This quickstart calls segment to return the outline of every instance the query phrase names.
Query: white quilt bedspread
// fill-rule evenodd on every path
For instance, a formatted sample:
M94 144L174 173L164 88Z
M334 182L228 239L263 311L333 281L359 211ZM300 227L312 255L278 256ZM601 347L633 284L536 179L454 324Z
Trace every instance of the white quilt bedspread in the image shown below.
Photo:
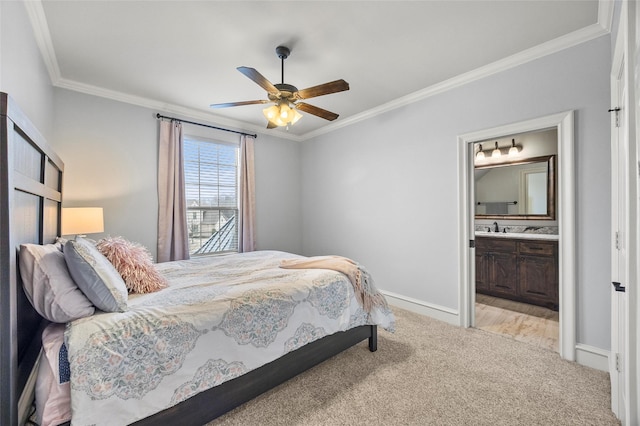
M250 253L197 258L190 260L158 264L157 268L170 282L169 287L156 293L129 296L127 313L101 313L68 324L65 334L71 372L72 425L122 425L130 423L172 406L196 394L268 363L310 342L331 334L365 324L376 324L388 330L394 330L394 316L387 308L377 308L368 315L356 301L352 285L346 276L338 272L318 269L290 270L279 268L280 260L299 257L288 253L272 251L261 251Z

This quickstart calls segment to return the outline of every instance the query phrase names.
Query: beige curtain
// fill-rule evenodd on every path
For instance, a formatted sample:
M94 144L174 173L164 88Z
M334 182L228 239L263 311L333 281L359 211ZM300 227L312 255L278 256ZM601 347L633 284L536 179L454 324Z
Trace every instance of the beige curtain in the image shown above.
M244 135L241 137L240 150L240 214L238 224L238 252L247 252L254 251L256 247L255 238L255 187L254 164L254 138L251 136Z
M186 218L186 203L183 156L183 132L181 123L172 121L160 121L158 172L158 195L159 203L157 262L188 259L189 255L188 236Z

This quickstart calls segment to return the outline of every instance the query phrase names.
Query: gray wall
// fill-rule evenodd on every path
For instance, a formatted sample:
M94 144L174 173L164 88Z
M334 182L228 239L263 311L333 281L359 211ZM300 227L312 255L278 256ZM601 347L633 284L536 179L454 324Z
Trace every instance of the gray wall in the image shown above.
M139 242L149 248L155 258L157 238L157 157L158 123L154 116L158 111L62 89L55 89L55 126L52 146L65 161L64 206L96 206L104 208L105 233ZM260 135L255 143L257 208L257 244L259 249L274 249L301 253L301 240L299 159L300 147L298 143ZM188 125L184 132L228 140L231 134ZM94 238L103 236L97 233Z
M7 93L11 96L43 135L50 141L53 124L53 117L51 113L53 105L53 91L47 70L35 40L34 34L23 1L0 1L0 91Z
M575 116L577 267L577 342L605 349L610 348L610 229L610 203L609 100L610 38L605 36L432 97L419 102L305 142L302 153L303 205L303 254L310 255L334 253L354 258L367 265L380 288L433 305L458 311L458 207L457 135L574 109Z

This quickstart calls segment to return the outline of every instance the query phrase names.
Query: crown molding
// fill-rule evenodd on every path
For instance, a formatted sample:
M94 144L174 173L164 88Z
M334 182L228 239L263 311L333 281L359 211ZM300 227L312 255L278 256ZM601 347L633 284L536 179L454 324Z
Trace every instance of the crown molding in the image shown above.
M243 122L222 117L200 110L163 102L147 98L107 89L97 86L81 83L71 80L61 78L55 86L61 88L134 105L154 110L163 114L168 114L177 115L186 119L196 119L212 125L223 126L229 127L244 132L254 132L260 134L274 135L273 130L266 130L266 128ZM302 141L301 137L297 135L276 133L278 137L295 141Z
M597 23L541 44L468 72L391 101L340 121L302 135L305 140L310 139L371 118L398 108L409 105L450 90L532 61L561 51L607 34L611 31Z
M44 10L41 0L33 1L23 0L28 16L32 26L35 38L50 77L51 83L55 86L61 78L61 72L57 60Z
M377 116L386 112L418 102L433 96L532 61L561 51L610 33L613 17L613 0L599 0L597 23L583 28L463 74L457 76L347 118L301 135L294 135L289 133L268 131L261 127L237 120L233 120L203 111L90 85L62 78L41 0L23 0L34 31L35 37L51 79L52 84L57 87L157 110L167 113L176 114L214 124L227 126L263 134L267 134L294 141L305 141Z

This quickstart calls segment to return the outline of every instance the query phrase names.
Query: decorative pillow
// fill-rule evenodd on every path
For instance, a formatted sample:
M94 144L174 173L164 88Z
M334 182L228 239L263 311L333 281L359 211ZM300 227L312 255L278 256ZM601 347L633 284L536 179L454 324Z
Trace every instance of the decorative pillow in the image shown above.
M97 249L94 244L83 238L77 236L75 240L69 240L64 247L64 257L71 276L82 291L96 307L106 312L124 312L127 308L127 299L128 295L126 286L118 272L110 262Z
M71 420L70 373L66 347L64 343L64 334L65 326L61 324L50 324L44 329L42 334L43 356L40 360L35 390L36 418L37 424L44 426L58 425Z
M66 265L64 255L55 244L42 245L30 244L24 244L20 246L19 259L20 273L26 295L37 312L50 321L58 323L65 323L77 319L93 315L95 309L91 302L78 287L70 275Z
M135 293L148 293L157 291L167 286L167 280L155 269L150 252L144 246L127 240L121 237L110 237L98 241L96 247L113 265L120 274L124 281L129 291Z

